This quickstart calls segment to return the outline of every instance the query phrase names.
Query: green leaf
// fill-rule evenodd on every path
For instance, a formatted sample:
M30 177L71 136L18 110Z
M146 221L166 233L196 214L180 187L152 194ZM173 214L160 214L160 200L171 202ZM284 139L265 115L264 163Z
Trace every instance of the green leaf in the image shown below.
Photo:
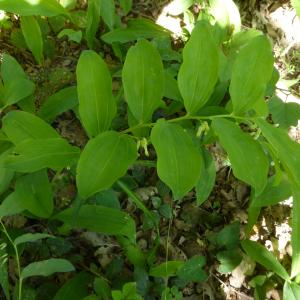
M257 102L263 102L267 85L272 76L274 59L273 58L271 45L267 37L263 36L257 36L249 41L239 52L233 66L231 81L229 89L230 94L233 106L234 115L240 115L253 108Z
M300 298L300 286L297 284L293 282L290 282L292 283L286 281L283 288L283 300L299 300Z
M94 41L99 25L100 20L101 4L102 0L88 0L87 16L86 35L87 43L89 48L92 49L94 45Z
M125 97L131 112L137 121L144 123L150 121L153 113L158 107L162 105L162 99L164 91L164 80L163 65L159 54L152 44L146 40L139 40L135 46L131 47L127 53L126 59L123 68L122 75Z
M3 54L3 58L1 66L1 76L4 84L3 93L2 97L3 103L6 106L13 104L30 95L34 92L35 86L33 82L28 79L26 74L22 68L16 60L11 56L7 54Z
M28 48L29 48L38 64L42 64L44 58L43 57L43 40L41 30L39 24L34 16L24 16L20 18L21 29Z
M17 178L15 192L19 200L19 202L23 209L29 211L36 216L43 218L48 218L52 213L54 207L53 202L53 195L52 188L49 182L47 173L46 169Z
M159 37L164 37L169 36L170 33L162 27L147 19L138 18L138 19L129 20L127 28L119 28L109 32L101 36L101 39L105 42L111 44L115 42L125 43L136 40L144 38L145 39L149 39Z
M253 198L251 205L253 207L264 207L274 205L281 201L288 199L291 195L292 194L290 182L286 176L283 176L281 180L278 184L275 184L276 176L275 174L274 176L270 177L265 188L261 194Z
M201 205L209 196L213 188L215 183L216 173L215 163L211 155L207 150L203 148L203 154L204 162L202 170L200 174L200 177L196 185L197 203L199 205Z
M299 218L300 210L300 188L296 186L292 186L293 198L292 219L292 237L291 241L292 247L292 262L291 273L291 277L297 276L300 272L300 222Z
M15 192L12 192L14 193L9 194L2 202L0 206L0 218L13 215L20 213L24 210L20 203L19 198Z
M27 79L24 79L20 78L13 81L11 81L4 86L2 98L3 99L3 103L5 107L13 104L16 103L32 94L34 91L35 87L34 83Z
M76 147L69 145L67 141L63 139L59 138L47 138L43 139L34 139L26 140L18 145L14 150L14 153L8 156L4 162L4 167L20 172L34 172L46 168L50 168L56 170L61 169L65 167L70 166L77 162L78 158L79 158L80 150Z
M73 228L83 228L88 230L97 232L109 235L123 235L128 237L131 241L135 241L135 223L133 219L127 214L119 210L97 205L98 206L90 205L83 205L79 211L75 219L74 218L74 208L69 208L61 212L57 215L54 218L62 221Z
M179 91L176 79L168 72L166 71L164 71L164 91L163 96L169 99L171 99L179 102L183 102L181 95Z
M102 17L104 22L108 27L111 31L114 27L115 19L115 1L113 0L107 0L105 1L101 1L101 6L100 11L101 17Z
M240 224L237 222L235 222L225 226L221 231L217 233L216 238L216 242L219 247L224 247L229 250L237 247L239 243L240 239Z
M58 291L55 295L53 299L54 300L63 300L68 299L77 300L81 300L85 297L89 295L88 290L88 286L92 279L91 275L83 272L81 272L66 282Z
M120 0L119 3L120 1L120 5L123 10L125 15L127 15L131 9L132 7L132 0Z
M67 36L70 41L73 41L77 43L80 43L82 38L82 31L80 30L76 31L72 29L62 29L64 30L60 31L57 37L60 38Z
M293 7L294 7L299 18L300 18L300 0L291 0L291 3Z
M112 94L112 80L108 69L102 58L93 51L88 50L83 51L79 59L76 72L77 76L77 84L79 103L79 114L84 127L90 137L96 136L100 133L109 129L112 121L116 113L116 104Z
M43 102L38 113L39 117L50 123L53 122L56 117L57 116L68 110L73 109L78 103L77 88L78 87L74 86L72 87L68 87L63 89L52 95Z
M218 271L223 274L231 272L240 264L242 260L242 256L240 255L238 251L234 250L230 249L232 250L221 251L217 253L217 258L220 262L220 267L219 265Z
M49 276L53 274L53 273L62 272L71 272L75 270L74 266L67 260L63 259L56 259L52 258L47 260L42 261L34 262L24 267L21 273L21 278L23 279L34 276Z
M200 108L204 106L209 99L213 91L218 78L219 62L219 58L218 49L215 41L211 34L211 26L204 22L201 22L196 25L191 35L190 39L185 46L183 52L183 61L178 74L178 86L184 101L185 108L189 114L196 114Z
M35 234L29 233L27 233L20 236L19 236L14 240L14 244L17 245L24 243L30 242L34 242L41 239L50 238L56 238L53 236L48 234L38 233L33 233Z
M284 129L276 128L266 122L265 120L257 119L256 122L260 128L264 136L274 149L277 155L280 160L286 171L288 176L300 187L300 144L291 140L288 134Z
M182 261L167 261L155 267L152 267L149 272L149 275L155 277L169 277L176 276L177 272L184 264L184 262Z
M0 161L0 195L6 191L9 186L11 181L14 176L14 172L11 170L7 170L9 169L4 168L3 164Z
M44 121L38 117L30 113L22 111L10 111L3 119L3 125L2 129L8 137L10 141L17 145L18 145L26 140L31 139L61 138L60 137L57 131Z
M272 271L285 280L290 281L289 276L285 269L284 268L273 255L273 254L269 252L266 248L256 242L248 240L243 240L241 243L242 247L249 257L263 266L268 270Z
M1 76L4 83L5 84L17 79L27 79L27 76L20 64L19 64L15 58L5 53L3 55L1 66Z
M179 278L180 279L186 282L197 282L204 281L208 278L206 273L202 268L205 266L206 260L204 256L197 255L199 256L194 256L184 263L179 269L176 274Z
M96 293L100 298L101 299L105 300L110 298L111 296L111 291L109 286L107 282L104 278L100 277L96 277L94 280L93 285L93 287Z
M151 140L158 156L157 169L158 175L162 181L170 187L174 195L175 199L181 198L195 186L199 178L202 166L202 155L193 142L191 137L183 130L183 128L175 124L168 123L164 120L159 120L151 131Z
M33 0L0 0L0 10L4 10L4 11L20 15L21 16L27 16L38 15L45 16L49 17L54 16L61 14L68 15L68 12L55 0L37 0L39 1Z
M115 181L124 175L129 167L137 158L137 152L136 143L130 137L111 131L100 134L100 135L88 142L81 155L78 163L77 172L77 183L79 194L84 198L88 198L97 192L105 190L111 187Z
M282 128L287 129L291 126L297 126L298 122L300 118L300 106L298 103L288 102L289 103L284 102L279 98L277 96L273 96L268 103L270 111L272 115L272 120Z
M265 187L267 182L267 176L269 168L269 161L260 144L247 134L245 133L234 123L225 119L217 118L212 121L212 126L219 138L221 144L227 152L230 160L234 175L239 179L254 187L257 195L261 193Z

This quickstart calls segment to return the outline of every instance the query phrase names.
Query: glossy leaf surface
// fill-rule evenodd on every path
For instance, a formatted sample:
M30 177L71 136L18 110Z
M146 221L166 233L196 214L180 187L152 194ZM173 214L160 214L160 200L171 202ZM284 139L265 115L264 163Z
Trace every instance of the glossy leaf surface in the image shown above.
M23 268L22 273L21 271L21 276L23 279L34 276L49 276L55 273L60 272L70 272L75 270L74 266L68 261L64 259L58 259L52 258L47 260L35 262L32 263Z
M78 103L77 86L72 86L74 87L68 87L63 89L52 95L43 102L38 113L39 117L43 119L48 122L52 122L55 118L57 116L68 110L69 110L75 107Z
M166 183L171 188L175 199L181 198L195 186L199 178L203 162L201 154L193 142L191 137L183 130L183 128L175 124L170 124L163 120L159 120L151 131L151 140L158 156L157 169L158 175L162 181Z
M54 16L61 14L68 15L67 11L55 0L38 0L40 1L32 0L0 0L0 9L8 12L17 14L23 16L27 16L36 15L45 16L49 17Z
M219 58L218 49L215 41L211 34L210 26L202 21L195 27L189 40L185 46L183 52L183 61L178 74L178 86L184 101L185 108L189 114L196 114L200 108L204 106L209 99L212 93L218 78L219 62Z
M53 200L53 194L51 186L48 179L47 170L42 170L18 178L16 182L16 186L15 191L20 201L20 204L24 209L29 211L36 216L43 218L48 218L52 213L54 207Z
M272 125L261 119L257 119L256 121L260 128L264 136L274 149L276 154L286 170L287 173L298 186L300 188L300 145L296 142L291 140L288 134L285 130L278 128L273 127Z
M150 121L154 110L160 106L164 91L164 77L162 61L158 52L151 43L145 40L139 40L136 45L130 48L127 54L122 73L122 78L124 87L125 97L129 107L133 115L140 123L144 123Z
M267 181L267 176L269 168L269 161L260 144L247 134L245 133L234 123L225 119L217 118L212 121L212 126L219 138L221 144L228 154L234 174L236 177L254 187L257 195L261 193L266 185Z
M26 140L18 145L14 150L14 153L7 157L4 163L4 167L20 172L34 172L46 168L50 168L56 170L72 165L77 162L79 157L80 151L77 147L72 146L65 140L61 138L47 138L43 139L32 139Z
M63 211L54 217L54 218L62 221L68 225L70 225L74 228L84 228L88 230L110 235L122 235L126 236L132 240L135 240L135 223L133 219L127 214L119 210L97 205L83 205L79 211L75 219L74 216L74 208L69 208Z
M22 111L10 111L3 119L3 125L2 129L8 137L10 141L17 145L26 140L31 139L58 138L60 137L57 131L44 121L38 117L30 113Z
M233 105L234 114L239 115L244 113L254 107L259 102L263 102L267 85L272 76L274 59L273 58L272 49L269 40L264 36L257 36L249 41L239 52L233 66L230 86L229 89L230 94Z
M20 18L21 29L28 48L29 48L38 64L42 64L43 60L43 44L42 33L39 24L34 16L24 16Z
M76 71L77 77L77 86L79 102L79 112L82 123L89 136L92 137L97 135L102 132L107 130L110 128L111 122L116 113L116 104L112 94L112 80L108 69L102 58L95 52L90 50L89 50L83 51L79 59Z
M129 166L134 162L137 157L136 144L130 137L111 131L100 134L95 138L90 140L84 149L79 160L77 170L77 184L79 193L82 197L87 198L91 196L97 192L105 190L111 187L114 182L125 174Z

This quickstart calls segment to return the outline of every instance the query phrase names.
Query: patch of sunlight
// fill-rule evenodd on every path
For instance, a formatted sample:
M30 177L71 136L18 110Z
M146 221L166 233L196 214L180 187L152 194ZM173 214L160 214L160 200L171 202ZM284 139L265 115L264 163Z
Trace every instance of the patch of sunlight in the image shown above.
M5 11L1 10L0 11L0 22L4 20L6 18Z
M38 5L40 2L40 0L25 0L25 2L29 3L31 5Z
M181 26L181 22L180 18L178 18L166 15L163 11L159 16L156 21L157 24L172 32L173 34L177 36L181 36L182 32Z
M275 28L277 28L282 31L286 45L289 48L295 46L296 44L300 44L300 18L297 18L295 9L292 9L286 6L282 7L280 7L276 10L270 14L270 20L272 24ZM286 49L285 54L289 51Z
M177 17L179 15L185 11L185 10L193 4L193 1L189 0L174 0L165 5L161 13L158 17L156 21L157 24L172 32L174 36L178 36L176 37L182 36L182 33L181 18Z

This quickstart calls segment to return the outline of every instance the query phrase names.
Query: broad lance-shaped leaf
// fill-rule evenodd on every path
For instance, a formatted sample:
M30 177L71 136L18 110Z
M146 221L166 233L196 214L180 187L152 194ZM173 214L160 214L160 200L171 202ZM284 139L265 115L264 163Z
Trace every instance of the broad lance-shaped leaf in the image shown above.
M77 228L84 228L88 230L110 235L123 235L128 237L133 241L135 241L135 223L133 219L127 214L117 209L115 209L97 205L83 205L80 209L74 221L74 208L69 208L61 212L53 218L63 221L67 225Z
M211 33L210 25L204 22L200 22L194 29L190 38L190 39L185 46L183 52L183 61L178 74L178 86L184 100L184 104L186 109L189 114L196 114L200 108L204 106L209 99L212 93L218 78L219 64L219 54L216 42L212 36Z
M47 260L34 262L24 267L21 273L21 278L23 279L34 276L49 276L55 273L60 272L71 272L75 270L74 266L68 261L64 259L58 259L52 258Z
M280 160L285 169L287 173L300 189L300 145L296 142L291 140L288 134L285 130L278 128L273 127L272 125L261 119L257 119L256 122L260 128L263 135L271 145L274 149L276 154Z
M35 86L33 82L29 80L26 74L20 65L16 60L16 59L11 56L7 54L3 54L3 59L1 65L1 76L4 84L2 97L3 105L7 106L15 103L29 96L34 92Z
M87 17L86 36L87 41L89 49L93 48L95 36L99 26L100 19L101 5L102 1L100 0L88 0Z
M128 168L137 158L137 150L136 143L128 136L113 131L109 131L99 135L95 138L90 140L85 147L79 159L77 170L77 184L79 193L83 198L87 198L100 191L110 188L114 182L125 174Z
M234 123L225 119L217 118L212 121L212 126L219 138L221 144L228 154L234 174L237 178L245 182L254 187L256 194L259 195L263 190L267 182L267 176L269 168L269 163L267 157L259 143L247 134L245 133Z
M41 64L43 61L43 42L41 30L39 24L34 16L24 16L20 18L21 29L28 48L29 48L38 64Z
M60 5L58 1L54 0L0 0L0 10L4 10L4 11L20 15L21 16L30 16L34 15L45 16L49 17L54 16L61 14L68 15L68 12Z
M70 166L77 162L80 153L80 149L76 147L72 146L65 140L61 138L47 138L43 139L28 139L17 145L12 154L7 157L4 162L4 167L20 172L34 172L46 168L50 168L56 170L61 169L65 167Z
M40 171L25 175L18 178L16 182L15 192L19 201L21 206L25 210L27 210L36 216L43 218L48 218L52 213L54 205L53 204L53 194L51 186L48 177L46 169Z
M104 22L108 27L111 30L113 30L115 21L115 1L113 0L108 0L104 1L101 1L101 5L100 12L102 18Z
M55 119L55 117L66 111L75 107L78 103L77 87L75 86L71 86L73 87L68 87L63 89L52 95L43 102L38 113L39 117L50 123L51 122Z
M17 78L27 79L28 78L26 74L20 65L15 58L5 53L3 55L1 66L1 76L4 83L5 84Z
M250 258L262 265L267 269L272 271L282 278L283 279L289 281L289 276L287 272L284 268L271 252L268 251L265 247L261 245L256 242L248 240L242 240L241 245L244 250Z
M157 169L158 175L162 181L166 183L172 190L175 199L181 198L195 186L199 178L203 162L201 154L188 134L179 125L168 123L164 120L159 120L151 131L151 139L157 154Z
M158 52L150 42L146 40L141 40L136 43L136 45L130 48L127 54L122 73L122 77L126 101L133 115L140 123L144 123L150 121L153 113L162 103L162 99L164 91L164 75L162 61Z
M17 145L24 141L28 139L34 139L57 138L61 138L57 131L53 128L47 123L38 117L30 113L22 111L16 111L12 111L5 115L2 121L3 126L2 129L8 137L11 142Z
M79 114L84 127L90 137L93 137L110 128L111 122L116 113L116 104L112 94L112 80L108 69L102 58L95 52L90 50L89 50L83 51L79 59L76 72L77 76L77 86L79 102Z
M40 233L33 233L35 234L29 233L27 233L17 237L14 241L14 244L17 245L24 243L33 242L37 241L41 239L50 238L54 238L56 237L48 234Z
M274 59L273 58L271 45L267 37L263 36L257 36L248 42L239 52L233 66L230 86L229 90L233 106L234 114L238 115L242 114L251 109L254 108L257 102L263 102L267 85L271 78L273 70Z

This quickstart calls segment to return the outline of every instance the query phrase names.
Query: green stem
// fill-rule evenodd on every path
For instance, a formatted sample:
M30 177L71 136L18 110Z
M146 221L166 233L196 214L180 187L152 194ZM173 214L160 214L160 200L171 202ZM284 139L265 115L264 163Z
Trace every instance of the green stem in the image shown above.
M7 231L5 226L1 220L0 221L0 225L1 223L3 233L4 233L11 244L14 250L16 257L17 269L19 281L18 290L18 300L21 300L22 298L22 282L23 280L21 276L21 271L20 262L19 253L17 247L11 238L8 232Z
M255 118L247 117L235 116L231 114L226 114L228 115L223 114L225 115L206 116L193 116L187 115L180 117L168 120L167 121L167 122L172 123L178 122L186 120L199 120L197 121L204 120L212 120L218 118L229 118L241 120L252 120ZM153 122L155 123L144 123L146 124L141 123L131 127L121 132L124 133L128 133L141 128L148 127L152 127L157 123Z
M126 184L119 180L117 183L124 192L130 197L137 207L143 211L145 215L146 215L150 218L154 225L156 229L158 236L160 236L159 229L157 225L156 224L156 220L153 215L149 210L144 204L142 200L132 191L128 188Z

